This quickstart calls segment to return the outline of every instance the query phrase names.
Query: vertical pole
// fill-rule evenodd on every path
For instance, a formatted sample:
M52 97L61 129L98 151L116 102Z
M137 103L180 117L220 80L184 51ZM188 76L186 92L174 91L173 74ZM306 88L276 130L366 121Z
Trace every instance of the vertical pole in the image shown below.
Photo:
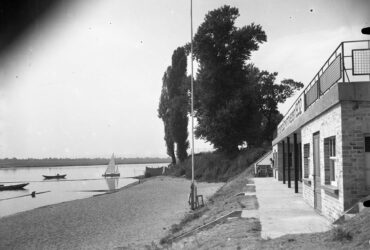
M319 99L321 95L321 88L320 83L321 85L320 81L321 83L320 78L318 73L317 75L317 98L315 99Z
M302 160L302 144L301 141L298 145L298 156L299 162L298 164L299 168L299 181L302 182L303 175Z
M288 135L287 140L287 154L288 158L287 156L288 166L288 188L291 188L291 165L290 144L290 139Z
M286 166L285 151L285 142L283 139L282 144L283 160L283 184L287 183L286 182L286 176L285 172L286 170Z
M341 49L342 55L341 54L342 66L342 71L343 83L346 82L345 79L345 69L344 54L344 44L342 41L341 45Z
M370 40L368 40L368 49L370 49ZM368 75L369 77L369 82L370 80L370 74Z
M195 198L196 200L195 193L194 172L194 99L193 76L193 19L192 4L192 0L190 2L190 9L191 29L191 123L192 143L192 170L191 191L191 207L194 211L195 207Z
M298 148L297 139L297 135L298 134L294 133L293 141L294 145L294 149L293 147L294 153L294 177L295 193L298 193Z

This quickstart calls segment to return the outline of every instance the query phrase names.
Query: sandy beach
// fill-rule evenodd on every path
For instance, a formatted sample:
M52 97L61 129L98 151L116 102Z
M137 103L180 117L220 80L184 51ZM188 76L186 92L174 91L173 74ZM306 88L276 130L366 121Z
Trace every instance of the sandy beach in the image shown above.
M190 189L190 181L181 178L163 177L155 177L147 180L143 183L121 190L115 193L104 195L52 205L24 212L0 219L0 249L112 249L120 247L138 248L149 245L153 242L158 243L161 238L166 235L171 225L179 222L186 212L190 211L187 201ZM224 183L198 183L198 192L206 197L212 195Z

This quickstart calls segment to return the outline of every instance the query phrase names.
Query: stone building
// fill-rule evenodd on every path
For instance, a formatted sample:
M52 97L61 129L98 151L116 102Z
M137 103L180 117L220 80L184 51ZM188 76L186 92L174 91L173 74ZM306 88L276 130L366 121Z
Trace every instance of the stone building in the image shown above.
M298 193L301 189L304 200L326 217L333 221L337 219L364 196L370 195L370 41L341 42L310 83L299 96L277 127L276 136L272 142L274 165L277 179L290 187L294 186L294 191Z

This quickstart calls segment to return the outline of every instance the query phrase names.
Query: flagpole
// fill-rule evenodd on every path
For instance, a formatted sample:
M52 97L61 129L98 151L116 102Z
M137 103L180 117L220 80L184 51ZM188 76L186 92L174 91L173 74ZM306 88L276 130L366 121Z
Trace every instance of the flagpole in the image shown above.
M191 126L192 146L192 170L191 191L191 207L194 211L195 207L195 198L196 200L195 193L194 172L194 99L193 101L194 97L193 76L193 23L192 0L190 0L190 9L191 29Z

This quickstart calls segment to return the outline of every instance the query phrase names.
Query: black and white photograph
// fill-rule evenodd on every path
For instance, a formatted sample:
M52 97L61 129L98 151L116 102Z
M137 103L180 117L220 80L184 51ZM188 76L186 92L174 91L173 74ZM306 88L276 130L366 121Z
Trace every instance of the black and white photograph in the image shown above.
M370 0L33 0L0 0L0 250L40 250L215 249L300 249L315 250L370 249Z

